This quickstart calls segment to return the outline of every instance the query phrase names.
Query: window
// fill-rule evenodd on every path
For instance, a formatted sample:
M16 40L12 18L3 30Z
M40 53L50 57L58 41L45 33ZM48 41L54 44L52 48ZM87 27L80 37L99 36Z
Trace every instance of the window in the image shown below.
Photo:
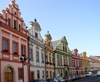
M48 71L46 71L46 78L48 78Z
M64 66L65 64L65 58L64 60Z
M13 54L18 54L17 49L17 43L13 43Z
M76 67L77 65L77 60L76 62Z
M3 40L3 50L4 52L8 52L8 40L4 39Z
M46 56L46 63L47 61L47 54Z
M16 11L15 14L16 16Z
M65 52L67 52L66 46L65 48Z
M38 69L37 74L37 78L39 79L40 78L39 71Z
M50 42L48 42L49 47L50 46Z
M49 61L51 64L51 57L49 57Z
M81 61L79 61L79 67L81 67Z
M64 44L63 46L63 52L64 50Z
M30 78L31 76L31 81L34 80L34 72L32 70L30 74L31 75Z
M35 37L38 38L38 35L35 31Z
M62 65L62 58L60 58L60 65Z
M29 52L30 59L34 58L33 57L32 53L32 49L30 49Z
M42 78L44 78L44 71L42 71Z
M11 19L9 17L8 22L8 26L12 25L11 24Z
M57 58L57 65L59 65L59 58Z
M16 27L16 20L14 20L14 29L18 29Z
M18 69L19 75L19 79L22 79L23 77L23 69L21 68Z
M53 71L53 79L55 75Z
M67 64L67 57L66 59L66 66Z
M62 76L62 70L61 72L61 78Z
M41 54L42 62L44 62L43 53Z
M19 30L21 33L21 25L19 25Z
M23 55L25 55L25 46L21 46L22 51L21 49L22 56Z
M52 76L52 72L50 70L50 79Z
M54 63L54 58L52 58L52 63Z
M40 52L36 51L36 61L39 61L39 53Z
M60 75L59 76L60 72L58 71L58 78Z

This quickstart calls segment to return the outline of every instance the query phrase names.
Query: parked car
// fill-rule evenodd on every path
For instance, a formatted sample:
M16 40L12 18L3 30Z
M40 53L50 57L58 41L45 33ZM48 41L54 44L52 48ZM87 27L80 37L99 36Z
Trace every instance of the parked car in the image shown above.
M64 82L66 81L62 78L64 77L57 77L58 82Z
M69 77L71 76L67 76L63 78L65 81L66 82L72 82L71 78Z
M97 71L97 76L100 76L100 71Z
M96 77L97 75L97 73L94 73L93 76Z
M92 72L86 72L85 75L87 77L92 76Z
M83 78L81 74L80 73L79 78Z
M72 75L71 77L70 75L71 80L74 80L75 78L76 77Z
M83 74L82 77L83 78L86 76Z
M57 82L59 81L55 78L51 79L48 79L45 81L50 82Z
M77 75L75 75L75 79L78 79L80 77Z
M28 81L31 82L48 82L45 80L34 80L32 81Z

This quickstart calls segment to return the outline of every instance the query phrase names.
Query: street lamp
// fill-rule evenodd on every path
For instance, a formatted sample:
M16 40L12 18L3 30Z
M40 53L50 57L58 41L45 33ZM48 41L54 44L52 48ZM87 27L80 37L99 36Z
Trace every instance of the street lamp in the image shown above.
M22 62L22 66L23 72L23 82L24 82L24 62L28 59L25 55L21 55L20 58L20 62Z

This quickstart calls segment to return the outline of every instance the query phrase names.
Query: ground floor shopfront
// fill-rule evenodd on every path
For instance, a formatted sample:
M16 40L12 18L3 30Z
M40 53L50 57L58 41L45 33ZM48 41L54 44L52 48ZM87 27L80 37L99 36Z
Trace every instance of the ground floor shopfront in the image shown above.
M55 77L62 77L69 76L73 75L72 71L72 67L68 67L66 66L65 68L65 66L62 68L56 68L55 71Z
M23 74L22 63L18 62L20 63L17 62L13 63L15 62L4 61L0 61L0 82L22 82L23 80ZM29 74L29 70L28 72L29 68L28 66L24 66L24 82L28 82L29 80L29 75L28 77Z
M45 79L45 67L43 66L32 66L31 64L30 69L30 80L41 79Z

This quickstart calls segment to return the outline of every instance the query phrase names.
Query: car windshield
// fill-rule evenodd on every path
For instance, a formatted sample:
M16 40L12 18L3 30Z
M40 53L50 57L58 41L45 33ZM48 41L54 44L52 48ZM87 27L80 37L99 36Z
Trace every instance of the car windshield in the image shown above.
M68 79L70 77L64 77L64 79Z
M86 72L86 74L89 74L89 72Z

